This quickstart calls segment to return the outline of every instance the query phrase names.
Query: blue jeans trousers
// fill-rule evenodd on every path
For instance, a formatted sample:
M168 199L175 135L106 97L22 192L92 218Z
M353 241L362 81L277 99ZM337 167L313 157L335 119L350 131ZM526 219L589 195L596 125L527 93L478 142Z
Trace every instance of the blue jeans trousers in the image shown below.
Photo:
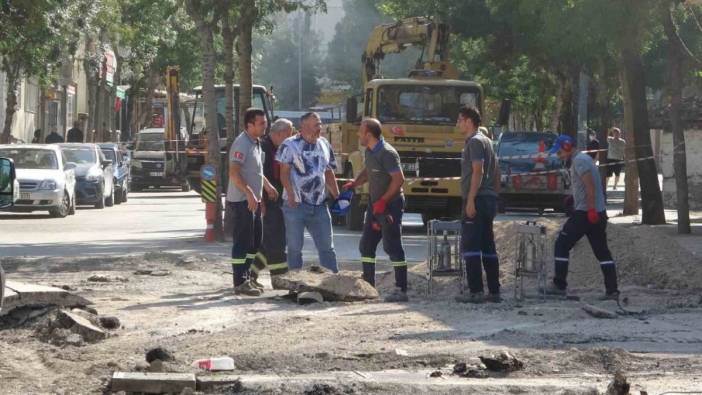
M287 247L288 266L290 270L297 270L301 269L303 264L302 257L302 249L304 245L304 231L306 228L313 240L318 251L320 265L336 273L338 272L337 260L333 242L333 233L330 213L326 204L316 206L303 203L294 208L288 207L287 202L283 202L283 209Z

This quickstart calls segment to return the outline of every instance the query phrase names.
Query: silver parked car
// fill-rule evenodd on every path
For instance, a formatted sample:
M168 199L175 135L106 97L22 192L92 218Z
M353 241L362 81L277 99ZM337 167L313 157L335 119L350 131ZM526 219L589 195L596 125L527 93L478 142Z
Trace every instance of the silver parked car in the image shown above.
M54 145L42 145L29 144L25 145L0 145L0 157L11 158L14 162L20 187L20 195L11 211L28 212L46 210L54 217L64 217L75 212L76 194L76 184L75 171L76 165L67 161L58 147Z

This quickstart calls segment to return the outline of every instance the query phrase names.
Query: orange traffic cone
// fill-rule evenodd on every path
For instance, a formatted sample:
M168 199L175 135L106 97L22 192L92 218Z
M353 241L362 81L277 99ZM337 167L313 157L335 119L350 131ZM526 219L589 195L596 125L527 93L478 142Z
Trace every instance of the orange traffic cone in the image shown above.
M206 211L205 209L206 217L206 222L207 222L205 234L205 241L210 242L214 242L215 240L214 222L216 217L216 203L212 202L208 202L206 205Z

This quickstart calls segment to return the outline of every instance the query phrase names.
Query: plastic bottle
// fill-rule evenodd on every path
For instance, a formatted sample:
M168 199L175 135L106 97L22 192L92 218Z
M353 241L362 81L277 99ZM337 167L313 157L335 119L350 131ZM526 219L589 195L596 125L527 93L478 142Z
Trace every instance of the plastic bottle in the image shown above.
M210 371L226 371L235 369L234 360L230 357L216 357L210 358L197 360L193 362L191 366L197 368Z

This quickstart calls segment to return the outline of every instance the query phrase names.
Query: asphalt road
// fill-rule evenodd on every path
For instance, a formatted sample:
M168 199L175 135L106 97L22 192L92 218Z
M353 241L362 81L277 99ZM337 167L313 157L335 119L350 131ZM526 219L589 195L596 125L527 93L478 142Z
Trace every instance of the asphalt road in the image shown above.
M164 190L130 194L128 202L103 209L97 209L87 206L78 208L76 215L63 218L50 218L47 212L36 212L29 214L0 212L0 256L82 256L135 254L158 250L183 253L198 252L228 255L232 243L204 243L203 238L205 226L204 205L196 194ZM418 216L409 215L404 239L409 261L423 261L426 254L426 239ZM343 227L335 227L335 246L340 260L361 260L357 249L361 233L349 231ZM311 257L317 256L312 241L307 234L304 255ZM379 250L379 258L384 257L383 253Z
M203 238L205 226L204 205L196 194L164 190L130 194L129 202L99 210L88 206L78 208L76 215L63 218L51 218L45 211L28 214L0 212L0 256L24 256L31 257L54 256L81 256L137 254L152 251L164 251L180 253L196 252L228 256L231 246L231 242L215 243L204 243ZM424 261L426 257L427 239L419 215L408 213L404 220L404 241L408 262ZM335 230L335 246L340 261L360 261L358 246L360 232L350 231L338 225ZM317 258L313 243L308 234L305 243L304 257ZM532 214L499 216L498 220L518 220L539 218ZM378 260L388 259L379 245Z

